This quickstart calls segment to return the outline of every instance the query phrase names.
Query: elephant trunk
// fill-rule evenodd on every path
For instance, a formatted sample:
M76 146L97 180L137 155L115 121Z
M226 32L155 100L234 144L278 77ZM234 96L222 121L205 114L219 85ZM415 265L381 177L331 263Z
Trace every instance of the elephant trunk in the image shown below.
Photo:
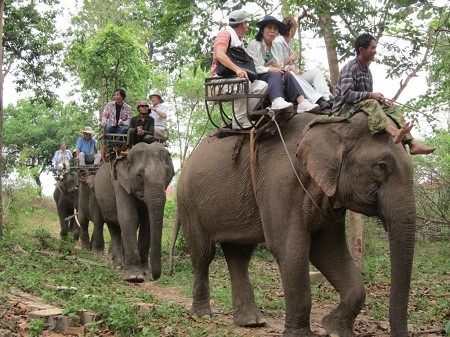
M415 201L410 189L409 193L402 196L402 200L391 201L387 203L388 206L383 213L382 218L385 222L388 232L390 251L391 273L390 303L389 312L391 332L391 336L400 337L404 337L408 336L407 325L407 312L410 288L413 259L414 254L415 232L415 221L416 217L415 210Z
M165 190L164 186L152 186L145 190L145 202L147 206L150 226L150 266L153 280L157 280L161 276L162 242L162 230L163 226L164 210L166 199Z

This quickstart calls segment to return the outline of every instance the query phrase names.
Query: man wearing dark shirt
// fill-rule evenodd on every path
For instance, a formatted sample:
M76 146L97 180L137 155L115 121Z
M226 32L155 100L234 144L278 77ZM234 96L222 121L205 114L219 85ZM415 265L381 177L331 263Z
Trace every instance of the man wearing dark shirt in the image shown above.
M130 123L127 134L127 148L130 149L134 145L140 142L145 142L149 144L154 141L154 118L148 115L149 103L143 100L139 100L137 104L138 115L131 118Z
M357 112L362 111L368 115L369 130L373 134L385 131L391 135L394 143L398 143L402 141L408 145L410 150L410 154L427 154L432 153L435 149L419 143L409 133L413 126L409 123L405 123L402 111L391 101L384 98L383 94L377 92L373 92L373 81L369 66L375 57L377 44L374 37L369 34L365 33L357 37L355 41L356 58L345 65L341 71L336 89L336 95L333 110L334 115L341 116L345 116L349 118ZM390 122L394 120L395 126Z

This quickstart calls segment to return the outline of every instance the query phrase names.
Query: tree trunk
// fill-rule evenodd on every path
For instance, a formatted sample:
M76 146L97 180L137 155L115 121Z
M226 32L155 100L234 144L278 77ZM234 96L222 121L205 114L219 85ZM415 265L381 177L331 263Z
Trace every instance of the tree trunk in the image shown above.
M365 271L364 270L364 239L362 222L362 218L361 214L356 213L349 211L347 213L349 220L349 246L350 252L357 265L361 272Z
M332 88L332 94L335 95L335 87L336 87L339 75L339 69L338 58L335 46L333 34L333 28L331 25L331 9L327 1L319 1L320 6L322 7L321 16L319 17L318 24L323 35L326 48L328 63L329 67L331 84Z
M3 170L3 149L2 145L3 129L3 85L4 81L3 70L1 67L0 72L0 240L3 235L3 192L2 194L3 188L2 180ZM3 20L4 4L4 0L0 0L0 64L3 65Z

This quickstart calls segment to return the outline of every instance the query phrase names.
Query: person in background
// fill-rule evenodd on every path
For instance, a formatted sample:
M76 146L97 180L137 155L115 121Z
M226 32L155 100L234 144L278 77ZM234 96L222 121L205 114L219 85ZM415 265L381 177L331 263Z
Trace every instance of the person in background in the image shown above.
M167 116L169 111L168 105L164 104L164 99L159 91L154 91L149 93L149 98L152 103L148 108L148 112L150 116L154 119L154 136L155 140L162 143L166 141L168 137L166 125Z
M126 93L124 89L118 88L114 90L113 101L107 103L103 111L101 121L101 127L104 128L104 134L114 133L117 134L126 134L130 120L132 115L132 111L130 106L123 101L126 97ZM105 137L106 147L109 148L109 137Z
M96 141L93 137L94 133L90 127L85 127L85 129L81 131L82 137L79 137L76 144L76 155L75 159L78 160L78 166L84 166L87 164L92 164L96 165L100 164L101 157L97 150Z
M143 100L139 100L137 104L138 115L132 117L130 123L127 134L127 151L122 151L120 155L127 155L129 149L134 145L140 142L144 142L150 145L154 140L154 119L148 113L149 107L149 103Z
M241 10L234 10L229 15L229 23L225 30L219 31L214 43L212 68L211 69L211 75L216 77L217 66L217 62L219 62L229 69L233 70L238 78L244 78L248 80L248 76L247 72L239 67L230 60L226 53L229 47L239 47L243 48L243 37L248 29L248 19L246 13ZM232 129L247 129L253 127L248 119L247 114L247 98L234 99L234 115L232 121ZM267 93L268 85L264 81L256 80L249 83L249 94L256 94L263 95ZM248 109L253 112L260 102L260 98L248 98Z
M72 153L68 150L66 149L66 145L64 142L60 144L60 149L56 151L54 155L52 160L52 164L54 168L60 170L69 169L70 165L70 161L73 157L72 158Z
M409 146L410 154L412 155L432 153L435 149L422 144L418 142L411 136L410 131L413 126L409 123L405 123L402 110L391 101L385 98L383 94L378 92L373 92L373 80L369 65L375 58L377 43L374 37L368 33L364 33L356 38L354 45L356 53L356 58L347 63L341 70L336 89L336 95L333 107L333 114L337 116L345 116L349 118L361 110L368 115L369 130L374 134L385 131L392 136L393 143L399 143L402 141ZM395 125L390 122L393 121Z
M298 28L298 22L292 17L284 17L282 22L286 24L288 29L286 31L284 35L279 35L274 41L281 43L283 50L284 64L288 71L292 73L302 88L305 94L305 96L310 102L318 104L322 111L326 110L331 111L334 101L327 82L323 74L319 69L315 68L304 71L298 68L296 64L299 56L298 53L293 51L290 44L296 33Z
M283 52L281 44L274 41L280 32L283 36L287 29L286 25L272 16L265 16L261 21L256 24L259 30L254 40L250 42L247 49L248 53L254 60L257 74L259 79L268 83L268 90L269 98L272 104L272 109L277 110L286 109L292 106L292 102L297 102L297 112L318 112L320 109L318 105L312 103L305 98L305 94L301 86L290 72L285 70Z

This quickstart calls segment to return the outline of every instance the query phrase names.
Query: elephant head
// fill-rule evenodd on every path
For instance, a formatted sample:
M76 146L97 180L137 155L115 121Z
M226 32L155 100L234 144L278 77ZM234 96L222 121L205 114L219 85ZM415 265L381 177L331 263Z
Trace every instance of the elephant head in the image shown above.
M139 276L142 269L145 274L148 267L148 250L150 249L151 272L154 280L159 278L161 273L161 245L163 220L166 197L165 191L175 173L170 155L166 148L160 143L147 144L138 142L128 153L127 157L116 162L116 173L117 179L114 184L118 213L118 218L121 229L125 255L125 266L126 272L125 279L130 281L139 282L144 279ZM139 243L136 242L136 229L139 224ZM137 252L138 245L140 252L138 257Z
M68 221L66 219L74 214L74 210L78 209L79 187L79 180L77 172L74 170L67 170L60 176L55 185L55 189L53 195L57 208L58 215L60 220L61 231L60 233L61 237L66 236L69 232L73 232L75 239L78 239L79 233L78 226L75 225L74 219Z
M414 249L415 233L415 200L413 190L413 168L409 156L401 144L394 144L388 134L370 134L367 130L367 117L362 113L358 113L349 121L335 120L331 118L317 119L311 122L304 130L299 144L297 153L304 179L309 175L329 199L332 207L341 207L370 216L378 216L388 233L389 239L391 266L390 317L391 333L395 336L407 336L407 309Z

